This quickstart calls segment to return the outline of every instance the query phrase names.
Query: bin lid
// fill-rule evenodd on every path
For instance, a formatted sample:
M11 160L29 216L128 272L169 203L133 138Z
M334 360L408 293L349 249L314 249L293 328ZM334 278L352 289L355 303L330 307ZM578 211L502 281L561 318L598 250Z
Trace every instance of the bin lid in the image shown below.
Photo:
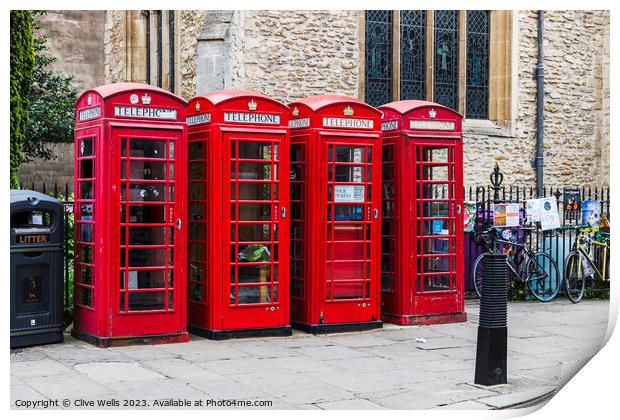
M62 208L63 203L59 200L46 194L30 190L10 189L10 198L11 210L22 210L26 208L35 207L52 207L56 206Z

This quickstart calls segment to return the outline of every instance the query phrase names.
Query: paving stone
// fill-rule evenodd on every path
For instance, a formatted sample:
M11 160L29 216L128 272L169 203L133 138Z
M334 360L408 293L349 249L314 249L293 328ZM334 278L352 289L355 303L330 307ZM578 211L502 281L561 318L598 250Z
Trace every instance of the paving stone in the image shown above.
M552 386L542 386L523 391L509 394L492 396L481 398L478 401L496 408L505 408L527 401L535 399L555 391L556 387Z
M122 354L134 361L139 361L159 359L165 359L178 356L166 350L166 346L154 345L145 345L143 346L130 346L114 348L117 352Z
M372 334L378 337L393 341L413 341L417 338L445 337L445 334L434 330L428 326L399 326L395 329L392 329L380 331L373 331Z
M445 336L443 337L432 337L425 340L425 342L415 342L414 344L417 348L429 350L447 348L473 347L476 344L470 341L454 337Z
M489 410L491 407L485 404L475 401L463 401L460 402L449 404L438 406L432 409L439 410Z
M371 399L371 401L391 409L428 409L446 402L442 399L431 394L417 390L410 390L408 391L399 393L386 397L378 399Z
M69 376L70 375L75 375L76 373L69 368L58 362L50 359L46 359L42 360L26 361L15 362L17 361L12 361L10 366L11 374L19 378L38 377L48 376L61 374Z
M191 400L205 399L206 395L193 387L171 379L146 379L138 381L125 381L109 383L106 386L124 399L145 399L149 401L156 400L163 400L173 398L185 398Z
M327 410L367 410L386 409L386 408L374 402L370 401L366 399L360 399L356 398L356 399L327 402L318 403L317 405L321 408Z
M368 372L373 372L391 370L397 368L398 364L396 360L374 356L357 358L330 360L326 361L327 365L357 373Z
M32 361L43 360L47 358L47 354L43 350L44 346L40 347L32 347L16 349L10 349L10 358L11 362L28 361Z
M307 384L295 385L288 388L282 399L288 402L296 405L311 404L349 399L353 399L355 396L354 394L341 388L320 382L316 382L313 384Z
M250 357L247 353L232 347L234 343L210 341L211 340L203 340L187 343L180 343L171 345L164 350L172 355L177 356L192 362L200 362L220 360L239 359Z
M76 365L75 369L96 381L103 384L110 384L127 381L143 381L155 379L166 379L163 375L150 370L146 369L135 362L131 363L117 362L99 363L92 363Z
M110 393L110 389L92 380L81 376L71 377L64 375L57 375L53 376L45 377L30 381L30 386L38 392L49 398L56 398L61 399L66 398L70 399Z
M51 358L58 361L67 366L73 366L77 364L84 364L94 362L132 362L132 359L118 351L107 348L97 348L93 347L89 348L82 348L75 346L67 346L67 348L60 347L48 348L44 349L44 352Z
M276 398L275 397L260 390L230 379L224 380L210 381L192 381L190 386L207 395L208 398L217 399L250 399L273 400Z
M443 356L433 353L429 351L417 348L413 342L397 342L389 346L383 346L363 348L356 349L359 351L366 354L385 358L401 360L404 359L412 359L418 362L443 359Z
M259 390L275 397L281 397L285 396L289 387L304 384L316 384L317 381L316 376L297 372L289 369L280 369L269 372L247 373L231 376L230 379Z
M349 358L358 358L367 356L363 352L346 347L334 345L329 346L315 346L307 348L302 348L298 349L299 353L318 360L333 360Z
M328 374L314 374L316 381L323 382L356 394L363 393L367 395L374 392L390 390L400 388L399 384L392 383L388 377L382 376L375 372L369 373L341 372L333 372Z
M200 380L221 380L226 379L224 376L203 368L195 363L192 363L180 358L157 358L159 359L141 361L141 365L146 367L163 375L170 378L182 380L191 380L195 379Z
M347 334L341 334L331 335L325 338L325 340L331 343L352 348L365 347L372 347L389 345L394 343L393 340L386 339L368 332L357 332L359 333Z
M42 400L46 398L41 394L28 385L22 384L16 385L10 385L10 393L11 407L22 408L26 408L22 406L18 407L15 405L16 400L31 401Z

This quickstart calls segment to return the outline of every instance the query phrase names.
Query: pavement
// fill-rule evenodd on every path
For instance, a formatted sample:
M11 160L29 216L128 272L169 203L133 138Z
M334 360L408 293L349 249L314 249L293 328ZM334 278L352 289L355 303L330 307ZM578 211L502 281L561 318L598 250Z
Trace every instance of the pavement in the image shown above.
M193 336L188 343L120 347L101 349L67 336L64 343L20 349L11 351L10 382L11 408L24 408L26 404L40 408L101 408L105 404L111 408L164 408L168 407L271 409L497 409L522 407L546 401L586 363L603 345L607 329L609 300L588 300L575 305L565 300L549 302L517 302L509 304L508 384L489 387L473 384L479 308L477 299L466 302L468 321L464 323L405 327L387 324L380 330L315 336L295 331L292 337L256 338L221 341L212 341Z

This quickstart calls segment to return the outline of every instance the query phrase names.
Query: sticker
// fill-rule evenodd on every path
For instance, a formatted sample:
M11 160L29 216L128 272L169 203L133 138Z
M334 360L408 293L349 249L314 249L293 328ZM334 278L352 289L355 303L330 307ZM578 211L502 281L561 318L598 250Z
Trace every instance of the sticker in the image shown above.
M334 192L334 202L364 202L365 192L365 186L341 185L336 185Z

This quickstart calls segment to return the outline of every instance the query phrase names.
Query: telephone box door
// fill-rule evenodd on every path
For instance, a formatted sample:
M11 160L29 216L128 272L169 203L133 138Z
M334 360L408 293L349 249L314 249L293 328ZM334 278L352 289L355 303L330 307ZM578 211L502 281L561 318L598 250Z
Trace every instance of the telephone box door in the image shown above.
M225 175L223 186L223 226L229 230L223 232L223 276L224 280L223 295L223 329L254 328L258 326L280 326L286 323L288 307L282 307L281 300L288 295L289 257L289 242L288 213L289 191L288 154L285 134L270 133L224 132L223 137L223 171Z
M120 214L111 214L112 220L119 219L119 225L112 223L111 244L118 244L120 251L109 269L118 273L113 279L111 287L112 309L113 313L111 327L114 335L134 335L138 333L141 325L152 334L162 333L185 327L178 325L184 318L178 316L177 311L185 311L184 290L180 290L184 273L184 239L182 230L184 223L183 204L176 198L184 196L180 191L185 186L185 169L180 167L182 160L182 130L138 129L112 128L113 148L113 161L120 164L112 166L112 209L120 209Z
M460 142L449 140L440 140L423 141L415 139L411 141L412 173L410 179L414 179L411 192L416 220L416 229L412 229L414 236L412 240L417 250L417 277L411 280L417 282L410 290L417 290L418 298L413 301L412 313L436 313L456 311L461 299L457 298L458 290L462 290L460 284L463 280L462 275L463 253L456 250L462 249L462 166L460 148ZM432 294L437 298L426 299ZM445 300L440 299L440 295L445 296Z
M373 316L373 306L378 304L379 236L380 188L373 188L374 177L380 176L381 168L378 163L379 145L375 145L372 141L356 140L355 144L336 138L328 138L322 145L323 166L322 171L322 193L326 196L320 201L328 203L321 208L323 220L327 222L325 241L325 273L321 282L323 286L320 292L322 307L320 312L321 322L328 323L371 321Z

